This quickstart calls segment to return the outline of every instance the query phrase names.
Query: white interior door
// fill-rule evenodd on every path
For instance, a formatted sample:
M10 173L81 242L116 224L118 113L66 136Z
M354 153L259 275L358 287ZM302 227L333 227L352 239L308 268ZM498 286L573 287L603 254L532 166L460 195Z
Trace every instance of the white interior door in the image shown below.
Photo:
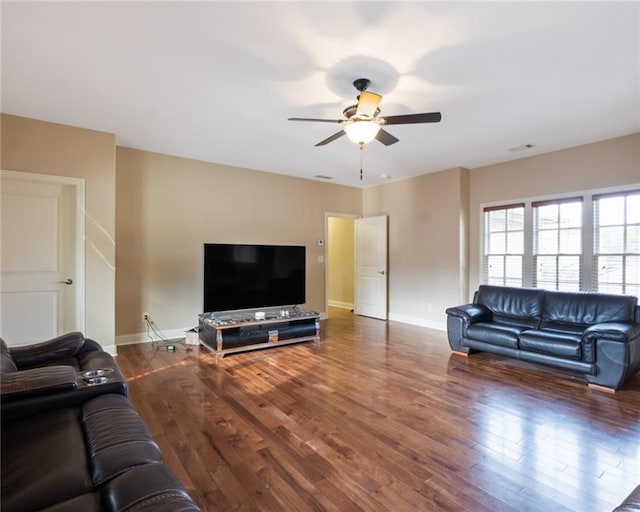
M76 187L65 183L42 181L18 177L19 173L8 173L4 171L2 175L1 209L0 213L1 235L1 248L0 271L1 275L0 334L9 345L17 345L45 340L71 330L81 330L78 320L78 300L76 289L79 280L76 265L77 246L76 205Z
M378 216L355 219L356 259L355 314L387 320L388 316L388 308L387 247L388 241L387 234L388 216Z

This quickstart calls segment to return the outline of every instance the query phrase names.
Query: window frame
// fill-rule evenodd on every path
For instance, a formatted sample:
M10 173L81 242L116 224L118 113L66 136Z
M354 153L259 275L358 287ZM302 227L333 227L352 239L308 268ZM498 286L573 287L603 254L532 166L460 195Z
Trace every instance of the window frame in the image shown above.
M532 250L531 254L532 262L532 286L538 289L540 283L546 283L547 281L539 280L537 269L539 258L553 258L555 261L555 269L554 284L553 288L542 286L540 287L547 289L569 291L569 289L561 287L561 283L570 284L561 279L561 273L558 269L561 257L578 257L578 279L576 284L579 290L584 290L584 278L583 265L585 249L584 245L582 241L584 237L584 216L583 212L584 204L584 198L581 196L574 196L560 199L536 201L531 201L532 219ZM580 203L580 223L578 227L564 227L560 226L562 205ZM575 253L562 252L560 247L561 243L561 233L566 231L578 229L580 237L580 252ZM537 222L540 209L546 206L557 206L558 209L557 214L558 225L554 228L541 229ZM542 253L538 252L539 247L537 243L540 239L540 232L551 232L555 232L557 246L557 250L552 253Z
M512 253L508 252L508 234L522 231L523 241L524 245L524 203L516 203L512 204L502 205L498 207L487 207L483 209L482 214L483 231L482 248L482 279L488 282L490 277L489 266L489 259L493 257L501 257L503 262L502 269L503 267L502 286L517 286L512 282L507 282L513 278L507 279L506 269L508 257L521 257L520 286L522 286L524 275L524 246L522 253ZM487 214L499 211L505 211L504 229L489 232L489 240L491 234L505 233L505 242L504 252L498 253L489 253L485 251L488 238L486 229L487 225ZM509 230L509 220L508 211L523 208L523 230Z
M640 183L622 186L569 192L565 193L541 196L508 199L501 201L479 203L479 215L478 280L480 284L486 284L485 277L485 219L484 212L488 209L500 209L510 205L524 203L524 250L522 278L522 287L534 287L535 274L533 253L534 249L533 204L545 202L551 203L582 198L582 270L580 291L593 291L597 289L597 270L594 265L595 256L594 211L594 198L606 195L614 196L631 194L635 191L640 191Z
M632 223L628 221L628 196L640 196L640 189L631 189L625 192L594 194L593 199L594 211L593 240L593 251L591 255L594 269L593 276L593 290L600 291L599 270L598 258L602 256L616 256L621 258L622 262L620 286L622 290L618 292L606 290L602 290L603 293L618 293L627 294L629 285L633 288L633 292L629 293L638 296L640 293L635 290L639 287L640 283L629 283L626 277L628 269L627 260L631 257L640 258L640 248L637 253L629 251L628 242L629 226L636 226L640 227L640 221ZM608 198L624 198L624 213L625 217L622 222L614 225L604 225L605 228L617 227L622 228L623 244L622 251L616 252L599 252L597 246L600 239L600 225L596 218L596 212L599 211L596 202ZM617 284L619 283L604 282L601 284Z

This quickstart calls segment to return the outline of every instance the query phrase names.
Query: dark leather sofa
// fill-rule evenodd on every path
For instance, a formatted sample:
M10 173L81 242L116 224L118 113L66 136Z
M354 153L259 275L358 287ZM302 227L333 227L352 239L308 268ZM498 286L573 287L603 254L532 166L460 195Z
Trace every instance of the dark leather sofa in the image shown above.
M490 352L523 360L541 363L583 374L590 386L614 391L618 389L640 369L640 310L637 297L586 292L563 292L535 289L482 285L475 294L473 303L446 309L449 345L456 354L468 355L476 351Z
M636 512L640 511L640 485L630 493L620 505L613 510L613 512Z
M41 344L9 349L0 339L2 383L1 484L0 502L3 512L43 511L50 512L83 511L137 512L158 511L199 511L198 506L193 502L176 476L164 463L157 445L127 397L126 383L112 357L95 342L84 338L81 333L72 333Z
M85 337L79 332L72 332L44 342L9 348L4 341L0 339L0 357L2 381L2 420L6 421L14 418L61 407L75 405L101 394L110 393L127 394L126 382L112 356L103 350L98 343ZM83 377L89 372L102 373L101 385L93 385L91 379Z

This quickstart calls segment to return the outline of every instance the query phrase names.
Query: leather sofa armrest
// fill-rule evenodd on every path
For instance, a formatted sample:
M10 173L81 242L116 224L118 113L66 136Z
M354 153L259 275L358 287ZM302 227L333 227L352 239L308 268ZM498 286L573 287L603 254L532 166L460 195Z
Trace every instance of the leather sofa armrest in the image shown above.
M452 316L460 318L468 325L478 322L491 321L492 317L492 312L486 307L480 304L468 304L446 309L446 314Z
M620 505L613 510L613 512L625 512L640 511L640 485L634 489Z
M14 400L27 398L36 395L42 395L76 388L77 384L77 379L74 367L59 365L13 372L3 375L1 382L1 395L2 401Z
M192 500L173 472L165 464L155 464L151 463L137 466L108 482L102 490L103 503L107 504L109 510L134 510L138 512L199 512L200 508Z
M593 324L584 330L583 339L587 340L591 340L599 338L605 338L612 341L617 341L625 343L630 341L640 336L640 324L632 324L613 322Z
M10 353L19 370L22 366L34 366L61 358L74 356L78 353L85 343L85 339L83 334L79 332L71 332L43 342L17 347L10 347Z

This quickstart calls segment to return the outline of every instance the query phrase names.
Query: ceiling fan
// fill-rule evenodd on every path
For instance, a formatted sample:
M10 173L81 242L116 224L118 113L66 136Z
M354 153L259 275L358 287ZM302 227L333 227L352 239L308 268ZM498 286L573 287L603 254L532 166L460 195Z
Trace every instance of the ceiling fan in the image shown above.
M343 129L318 143L314 146L323 146L341 137L346 134L351 140L361 146L375 139L387 146L395 143L400 140L382 128L382 126L389 125L429 123L436 123L441 121L441 112L423 113L378 117L381 111L378 106L382 98L381 95L367 91L371 81L365 78L359 78L352 83L359 92L357 104L349 106L343 110L344 119L291 118L287 119L293 121L322 122L344 124Z

